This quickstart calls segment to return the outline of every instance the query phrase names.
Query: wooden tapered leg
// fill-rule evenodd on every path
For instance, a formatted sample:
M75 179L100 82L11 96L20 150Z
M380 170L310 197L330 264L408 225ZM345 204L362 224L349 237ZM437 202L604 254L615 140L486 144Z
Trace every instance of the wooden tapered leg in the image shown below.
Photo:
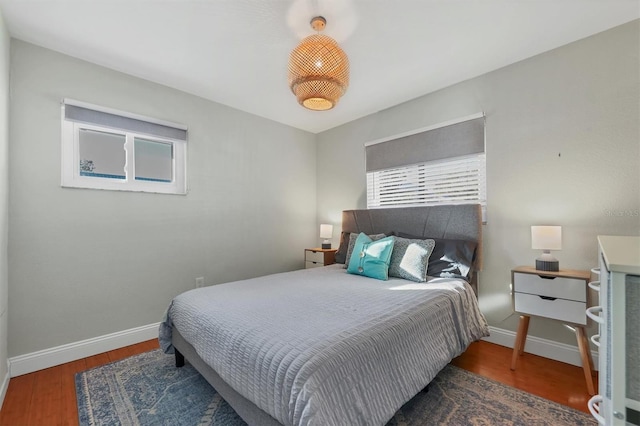
M593 366L593 361L592 357L585 331L583 327L576 327L575 330L576 335L581 358L582 365L584 372L588 393L591 395L595 395L595 390L593 378L592 374Z
M513 351L511 366L511 370L515 370L516 368L518 356L524 352L524 348L528 331L530 316L526 315L521 315L520 318L516 339Z

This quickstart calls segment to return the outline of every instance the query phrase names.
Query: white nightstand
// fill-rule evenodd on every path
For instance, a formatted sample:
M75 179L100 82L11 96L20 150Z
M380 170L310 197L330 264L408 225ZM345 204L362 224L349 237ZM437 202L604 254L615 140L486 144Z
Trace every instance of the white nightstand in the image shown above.
M593 362L585 330L587 319L585 311L589 304L588 283L591 277L590 271L572 270L561 270L557 272L541 271L529 266L519 266L511 271L513 288L513 300L514 310L521 314L512 358L511 369L515 371L518 358L523 352L528 331L530 315L552 319L571 325L575 331L588 391L590 395L594 395L595 391L592 374Z
M319 267L329 265L335 263L335 254L338 250L336 249L308 248L310 249L305 249L305 269L310 268Z

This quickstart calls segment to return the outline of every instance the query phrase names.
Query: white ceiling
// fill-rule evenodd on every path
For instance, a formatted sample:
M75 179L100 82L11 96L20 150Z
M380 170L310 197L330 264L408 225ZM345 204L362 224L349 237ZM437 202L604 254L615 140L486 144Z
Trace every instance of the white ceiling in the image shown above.
M0 0L0 7L10 34L16 38L174 88L301 129L316 133L605 30L640 17L640 0L250 0ZM351 71L350 85L345 95L332 111L310 112L299 105L287 85L287 56L302 37L312 34L308 21L318 13L327 19L326 34L335 38L349 56Z

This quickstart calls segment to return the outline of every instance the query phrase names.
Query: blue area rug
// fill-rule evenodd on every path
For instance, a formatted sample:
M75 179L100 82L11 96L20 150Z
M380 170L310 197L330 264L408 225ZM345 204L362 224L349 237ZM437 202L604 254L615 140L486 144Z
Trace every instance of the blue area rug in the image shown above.
M245 425L234 411L190 364L176 369L174 357L163 353L158 349L76 374L75 381L80 425L230 425Z
M188 362L183 368L175 368L173 356L163 354L159 349L76 374L76 387L80 425L134 425L245 426L244 422ZM421 392L401 408L386 426L471 425L575 426L582 425L597 425L596 421L587 414L541 398L452 366L448 366L432 381L428 392Z

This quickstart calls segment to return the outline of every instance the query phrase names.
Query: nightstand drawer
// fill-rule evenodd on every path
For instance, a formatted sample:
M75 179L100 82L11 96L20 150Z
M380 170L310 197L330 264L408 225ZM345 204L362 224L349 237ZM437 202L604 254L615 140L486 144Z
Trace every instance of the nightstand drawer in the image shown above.
M586 302L581 302L559 298L553 299L544 299L538 295L516 292L514 295L514 310L520 313L534 315L582 325L586 325L586 316L585 311L587 307ZM582 282L583 287L585 282Z
M305 264L305 269L320 267L324 266L324 264L323 263L306 261Z
M321 264L320 266L324 265L325 254L322 252L309 250L305 250L305 261L308 262L316 262Z
M584 280L564 277L556 277L546 278L533 274L522 273L514 272L513 277L514 292L525 293L575 301L587 303L587 296L586 286Z

